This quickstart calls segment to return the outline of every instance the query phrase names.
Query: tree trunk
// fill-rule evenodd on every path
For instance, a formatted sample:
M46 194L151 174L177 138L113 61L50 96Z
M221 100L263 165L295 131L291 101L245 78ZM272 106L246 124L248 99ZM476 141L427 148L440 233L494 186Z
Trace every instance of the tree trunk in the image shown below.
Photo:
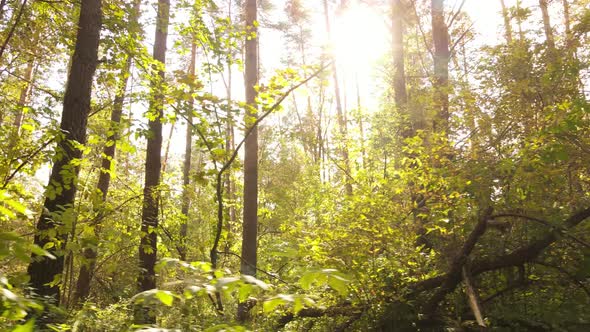
M161 173L165 173L167 169L169 153L172 139L175 129L176 121L172 121L167 141L166 142L166 146L164 155L162 163L162 168ZM180 105L180 102L177 104Z
M504 22L505 28L505 37L508 44L511 44L513 40L512 33L512 27L511 25L509 13L504 0L500 0L502 10L502 14Z
M60 127L62 134L56 147L57 157L53 165L46 194L43 211L37 225L37 232L34 239L36 245L43 247L50 243L56 244L48 250L58 258L54 259L32 255L32 261L28 267L28 273L30 277L30 286L38 295L47 296L59 304L59 283L52 283L62 272L64 265L64 256L58 252L64 246L70 226L71 220L60 220L53 214L61 212L63 207L71 209L74 203L76 192L76 181L80 167L71 162L83 156L77 144L85 144L88 115L90 110L91 91L93 78L97 64L97 57L102 15L100 0L82 0L80 12L76 42L64 98L64 104Z
M444 19L444 0L432 0L431 5L432 27L432 34L434 45L434 76L435 80L434 85L435 91L434 102L436 113L433 129L436 131L440 131L448 133L449 127L449 88L448 81L449 69L448 69L450 57L448 29Z
M347 140L348 138L347 125L343 109L336 62L333 56L332 59L332 72L334 84L334 94L336 105L337 116L340 138L342 145L339 150L340 150L341 157L344 164L343 167L345 172L344 177L345 188L346 194L350 196L353 193L352 186L348 177L350 176L350 165ZM327 0L323 0L325 20L326 29L329 40L331 40L331 27L329 17L329 9Z
M566 44L568 51L570 47L572 42L572 35L571 26L570 9L568 0L563 0L564 21L565 28Z
M553 32L550 21L550 18L548 10L548 4L547 0L539 0L539 4L541 9L543 21L545 36L546 34L546 41L550 52L554 53L555 49L555 44Z
M183 167L183 188L181 212L183 216L182 222L180 228L180 259L184 261L187 256L187 242L188 222L188 218L190 206L190 176L192 152L192 129L193 124L192 119L193 114L194 100L191 95L189 102L187 113L187 124L185 140L185 153ZM194 81L196 64L196 54L197 48L194 40L191 47L191 57L187 76Z
M32 77L34 65L34 60L30 60L27 64L23 78L24 84L20 91L18 105L17 103L18 109L13 123L12 134L10 140L10 150L12 150L17 144L19 140L21 131L22 123L24 119L24 108L27 101L29 95L29 91L32 86Z
M516 3L517 14L516 17L519 35L519 38L521 42L524 42L525 38L525 36L524 31L522 26L523 22L522 21L522 17L520 13L521 11L521 1L519 0L517 0Z
M405 110L408 98L407 96L405 72L404 58L403 21L404 12L401 0L392 0L391 4L392 6L392 48L394 71L393 83L394 93L394 97L396 105L400 110Z
M14 21L11 26L7 33L7 34L3 42L0 46L0 60L2 60L3 55L7 48L10 41L14 34L16 29L20 22L26 6L27 4L27 0L23 0L15 17Z
M0 20L3 19L4 13L4 8L6 4L7 0L0 0Z
M255 276L257 264L257 222L258 194L258 137L257 128L254 129L245 141L244 172L244 198L242 250L241 273L247 275ZM250 127L256 116L256 105L255 101L257 94L255 87L258 83L258 34L255 22L257 21L257 0L246 0L245 5L247 35L245 45L245 76L246 102L248 106L246 114L246 127ZM243 321L247 319L248 313L251 306L249 303L240 303L238 306L238 320Z
M110 184L112 164L114 163L116 155L116 143L120 139L121 125L125 96L126 92L132 64L132 58L128 55L126 62L119 75L118 90L113 102L113 107L111 115L106 143L103 149L103 158L101 162L101 168L97 186L100 197L94 207L99 215L103 214L104 204L107 198ZM93 246L89 246L83 249L83 260L79 272L73 299L74 304L85 301L89 295L97 258L97 248ZM139 18L141 1L135 0L130 24L132 24L130 33L137 33L136 28ZM98 244L100 225L97 225L95 230L97 243Z
M168 32L170 0L159 0L156 22L155 38L153 52L153 59L159 62L160 69L157 76L153 77L151 84L151 99L148 112L150 119L148 125L150 133L147 140L145 171L145 181L144 186L140 244L139 249L139 268L138 285L139 291L147 291L156 288L155 264L157 257L157 239L159 203L158 186L160 185L162 137L162 124L164 100L162 89L164 83L165 71L166 44ZM148 313L148 308L142 308L135 312L135 323L154 323L156 318Z

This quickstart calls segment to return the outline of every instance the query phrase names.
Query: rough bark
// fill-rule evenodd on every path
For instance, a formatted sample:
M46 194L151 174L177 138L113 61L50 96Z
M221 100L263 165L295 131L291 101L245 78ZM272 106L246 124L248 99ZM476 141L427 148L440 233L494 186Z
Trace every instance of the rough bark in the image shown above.
M161 166L162 132L162 124L164 100L162 89L165 74L166 44L168 32L170 0L159 0L156 22L155 40L153 51L153 59L159 62L157 76L153 77L151 84L151 98L148 112L150 117L148 124L149 134L147 141L145 169L145 176L141 228L141 236L139 250L139 266L138 287L139 291L146 291L156 288L155 266L157 257L157 242L159 201L158 188L160 184ZM135 323L155 323L155 317L148 314L144 308L135 312Z
M448 28L444 19L444 0L431 0L432 35L434 44L434 87L435 91L434 98L434 102L436 114L433 128L435 131L448 132L449 126L449 86L448 82L449 72L449 63L450 57Z
M240 270L242 274L256 276L257 258L257 234L258 220L257 216L258 208L258 134L256 126L245 140L244 171L244 196L242 248L241 254L242 258ZM258 83L258 31L255 23L257 20L257 0L246 0L245 5L246 20L245 22L248 33L245 44L245 78L246 102L248 106L246 114L246 128L251 127L257 117L255 100L257 95L255 87ZM247 318L250 307L247 303L240 303L238 307L238 320L243 321Z
M97 57L102 15L100 0L82 0L80 12L76 42L64 98L63 110L60 127L63 136L58 142L56 149L57 155L52 168L43 209L36 227L37 231L34 240L35 244L42 247L51 242L58 241L65 243L69 229L65 223L53 214L61 212L63 208L71 208L74 203L76 192L76 179L80 168L71 162L83 156L77 144L85 144L87 123L90 107L92 81L97 64ZM39 295L47 297L59 304L59 284L49 284L62 273L64 265L64 257L59 251L58 244L48 250L58 258L52 259L37 256L33 254L32 261L28 267L31 288ZM53 239L49 233L55 231L57 235ZM56 192L57 187L62 190Z
M98 211L99 215L103 215L104 204L107 199L111 178L111 169L116 157L116 142L120 139L121 127L121 120L123 112L124 103L132 62L132 56L127 56L126 63L119 73L117 94L114 99L113 104L106 143L103 149L103 158L101 162L101 168L97 185L100 197L93 208ZM80 267L73 300L76 304L84 301L88 298L98 255L97 248L92 246L88 246L83 249L83 262ZM135 29L138 23L141 1L135 0L131 21L132 26L131 29ZM98 243L100 229L100 225L97 225L95 231Z

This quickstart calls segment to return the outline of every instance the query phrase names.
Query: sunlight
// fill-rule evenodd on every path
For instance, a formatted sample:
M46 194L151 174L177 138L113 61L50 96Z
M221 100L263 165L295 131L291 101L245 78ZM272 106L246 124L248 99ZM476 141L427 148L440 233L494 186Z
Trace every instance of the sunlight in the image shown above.
M333 45L334 51L337 61L344 71L361 71L369 69L389 50L389 34L384 19L380 13L366 5L359 4L355 2L342 12L336 17L333 26Z

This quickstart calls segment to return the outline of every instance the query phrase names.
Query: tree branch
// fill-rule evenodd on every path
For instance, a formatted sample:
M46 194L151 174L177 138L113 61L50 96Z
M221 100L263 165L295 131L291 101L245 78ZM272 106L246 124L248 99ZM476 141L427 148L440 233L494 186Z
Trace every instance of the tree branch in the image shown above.
M542 238L538 240L531 242L510 253L492 258L487 258L476 260L471 263L471 270L473 277L486 272L497 270L509 267L521 266L526 263L533 262L545 249L558 240L560 234L556 231L552 231ZM461 280L454 275L452 271L446 274L428 279L417 283L411 286L411 295L441 287L436 295L437 304L445 295L454 290ZM587 208L567 218L564 222L566 229L571 229L590 217L590 208Z

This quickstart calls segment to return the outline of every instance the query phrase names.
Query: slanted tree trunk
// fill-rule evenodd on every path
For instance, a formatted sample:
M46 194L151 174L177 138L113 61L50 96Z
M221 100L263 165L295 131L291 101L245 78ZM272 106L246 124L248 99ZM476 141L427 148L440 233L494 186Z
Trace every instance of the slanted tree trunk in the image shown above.
M513 40L512 33L512 28L509 13L504 0L500 0L502 10L502 14L504 22L505 30L505 37L508 44L511 44Z
M169 153L173 134L174 134L176 123L175 119L171 124L170 130L168 136L168 140L167 138L165 150L162 162L162 168L161 173L165 173L167 169Z
M435 88L434 102L436 113L433 129L436 131L446 132L448 135L449 125L449 87L448 83L449 69L448 69L450 57L448 28L444 19L444 0L432 0L431 5L432 27L432 34L434 45L434 90Z
M257 232L258 184L258 135L257 128L254 129L245 141L244 170L243 226L242 247L241 273L247 275L255 276L257 265ZM248 106L245 121L248 129L256 119L256 103L255 101L257 94L255 87L258 83L258 52L257 47L258 43L257 26L257 0L246 0L245 5L247 37L245 43L245 78L246 102ZM247 319L249 310L251 306L249 303L240 303L238 306L238 320L243 321Z
M334 57L332 57L332 75L334 86L334 95L336 106L337 116L340 138L342 144L339 150L342 159L344 171L345 171L344 178L345 188L346 194L350 196L353 193L352 186L349 179L350 171L350 165L348 147L347 141L348 137L347 129L347 125L342 104L341 93L336 63ZM329 40L331 40L331 26L329 16L328 0L323 0L325 20L326 29Z
M97 186L99 197L93 208L98 212L99 216L103 214L104 204L107 199L111 178L111 173L112 165L115 161L116 153L116 142L120 139L121 127L121 120L123 112L124 103L132 62L132 57L128 56L124 66L119 73L117 93L114 99L113 104L106 143L103 149L103 158L101 162L101 168ZM98 254L96 246L89 246L83 249L83 260L79 272L73 299L73 303L80 303L86 300L90 293L90 289L96 264L96 259ZM135 0L130 24L132 24L130 33L137 33L137 28L140 12L141 0ZM97 225L95 231L97 245L98 244L100 225Z
M194 103L194 100L191 94L188 105L187 112L187 124L185 140L185 153L183 167L183 187L181 212L183 217L180 229L180 260L186 260L187 254L187 244L188 220L190 205L190 176L192 152L192 129L193 124L192 120ZM191 47L191 57L187 76L193 81L195 77L196 59L196 53L197 49L195 41L193 41Z
M26 5L28 0L23 0L18 10L19 11L14 14L14 20L8 31L6 36L4 40L0 46L0 60L2 60L3 55L7 48L10 41L14 35L15 32L17 27L22 19L22 16L25 10Z
M138 287L139 291L147 291L156 288L156 280L155 267L157 256L157 243L159 200L158 189L160 182L161 170L162 124L164 100L163 89L165 73L166 45L168 32L170 0L158 0L158 6L153 54L154 60L158 61L159 70L157 76L152 78L151 87L151 99L148 111L149 123L148 121L149 135L147 141L145 169L145 179L144 186L140 244L139 249L139 266ZM135 313L135 323L155 323L155 317L149 314L147 308L138 308Z
M47 296L59 304L59 283L51 283L62 273L64 265L64 256L59 252L66 242L71 220L61 220L54 215L58 214L65 215L68 211L61 213L63 207L71 209L74 203L76 192L76 182L80 166L71 162L82 157L82 151L78 148L78 144L85 144L87 123L90 108L91 92L93 78L97 64L97 57L102 15L100 0L82 0L80 12L76 42L64 98L63 109L60 127L62 134L56 146L57 157L52 168L43 209L36 227L37 231L34 240L35 245L43 247L50 243L56 243L49 251L55 255L57 259L51 259L34 255L28 269L31 287L38 295ZM50 236L51 232L57 235Z

